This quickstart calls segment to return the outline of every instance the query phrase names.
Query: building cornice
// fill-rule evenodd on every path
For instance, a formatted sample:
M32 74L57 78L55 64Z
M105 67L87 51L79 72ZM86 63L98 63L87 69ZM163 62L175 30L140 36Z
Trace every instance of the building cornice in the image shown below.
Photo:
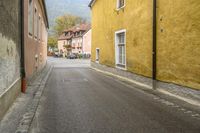
M45 0L38 0L42 10L44 14L44 17L46 21L45 22L47 28L49 28L49 24L47 11L46 4Z
M92 8L96 1L97 0L91 0L88 6L91 8Z

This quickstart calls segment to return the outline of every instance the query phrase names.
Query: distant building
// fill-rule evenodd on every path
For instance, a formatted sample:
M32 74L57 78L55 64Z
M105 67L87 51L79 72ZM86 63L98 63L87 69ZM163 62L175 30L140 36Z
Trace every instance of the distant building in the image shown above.
M47 40L47 36L48 22L45 5L45 0L1 0L0 3L0 64L0 120L13 102L20 93L20 91L25 91L25 81L30 80L33 75L40 71L44 67L46 63Z
M181 87L188 87L200 90L200 14L200 1L198 0L188 1L190 0L184 0L173 2L169 0L160 0L155 4L156 1L146 0L91 0L90 5L92 12L92 66L107 71L136 80L137 82L146 84L155 86L156 82L156 87L163 86L165 82L170 83L166 86Z
M71 53L76 54L82 54L88 51L84 51L83 47L84 47L83 41L83 37L85 33L87 33L90 29L90 25L88 24L80 24L82 25L78 25L64 31L63 30L63 34L58 38L58 48L60 52L60 53L73 54ZM88 48L84 50L90 49ZM90 47L92 46L87 46Z
M91 55L91 35L92 31L90 28L90 30L86 32L83 36L83 54L90 55Z

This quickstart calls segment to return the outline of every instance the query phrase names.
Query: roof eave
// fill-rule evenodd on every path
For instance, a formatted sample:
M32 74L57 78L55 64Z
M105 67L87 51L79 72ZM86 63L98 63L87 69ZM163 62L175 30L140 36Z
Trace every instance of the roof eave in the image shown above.
M86 30L84 34L83 35L83 36L88 33L91 29L91 28L87 30Z
M46 4L45 0L42 0L44 8L45 15L47 24L47 28L49 28L49 24L47 11Z
M88 6L91 8L92 8L96 1L97 0L91 0Z

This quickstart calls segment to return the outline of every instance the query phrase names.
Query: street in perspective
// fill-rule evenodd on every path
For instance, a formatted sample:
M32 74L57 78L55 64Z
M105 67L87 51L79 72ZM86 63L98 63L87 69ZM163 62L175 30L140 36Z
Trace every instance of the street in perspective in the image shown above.
M64 63L61 62L62 59L49 59L56 64L53 69L46 84L35 118L31 127L31 133L56 133L54 132L62 133L100 133L104 132L115 133L131 133L136 132L140 133L144 132L153 133L170 133L183 132L187 133L191 132L198 133L200 130L200 119L199 110L194 108L190 108L178 101L171 100L170 97L159 94L149 90L142 90L136 87L132 84L96 71L87 66L88 60L79 60L73 61L69 60Z
M14 0L0 0L0 133L200 133L200 51L200 0L184 0L180 1L160 0L108 0Z

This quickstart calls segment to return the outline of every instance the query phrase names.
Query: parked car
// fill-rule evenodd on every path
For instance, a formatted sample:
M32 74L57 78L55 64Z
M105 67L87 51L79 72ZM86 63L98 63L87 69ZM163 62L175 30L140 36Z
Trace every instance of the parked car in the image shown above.
M54 52L54 56L58 57L59 56L59 52Z
M77 56L75 54L71 54L66 57L69 59L77 59Z
M60 52L55 52L54 55L56 57L62 57L62 54L58 53Z

